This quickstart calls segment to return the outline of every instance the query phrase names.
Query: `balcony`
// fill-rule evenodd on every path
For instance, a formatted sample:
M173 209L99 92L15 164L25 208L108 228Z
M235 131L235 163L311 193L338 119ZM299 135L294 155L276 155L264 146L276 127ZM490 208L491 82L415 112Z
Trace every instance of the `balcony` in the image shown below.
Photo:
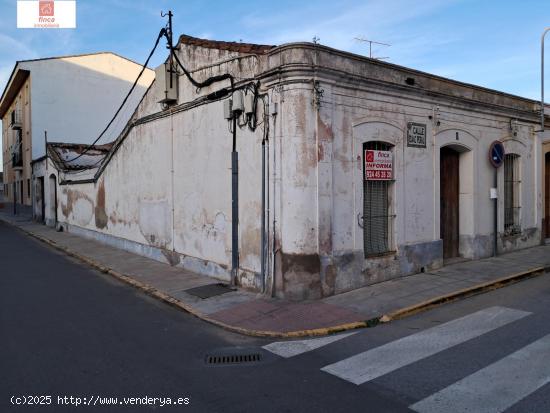
M13 168L22 168L23 166L23 155L21 150L17 151L12 153L12 162Z
M22 168L23 166L23 147L21 137L21 130L16 131L18 135L16 139L16 142L11 149L11 153L12 167L15 168Z
M11 129L21 129L22 127L22 112L20 109L16 109L11 112L11 120L10 125Z

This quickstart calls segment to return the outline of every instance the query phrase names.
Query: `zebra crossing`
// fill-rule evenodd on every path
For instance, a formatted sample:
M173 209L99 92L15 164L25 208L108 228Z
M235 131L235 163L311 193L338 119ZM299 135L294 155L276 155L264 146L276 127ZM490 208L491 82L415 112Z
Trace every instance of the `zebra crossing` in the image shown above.
M410 409L419 413L446 412L461 412L496 413L504 411L550 382L550 333L461 379L410 405ZM468 341L489 334L498 329L529 316L530 312L504 307L490 307L399 339L322 367L320 370L356 385L361 385L423 360L431 356L442 353ZM295 357L309 352L319 350L330 344L335 344L357 333L353 332L334 336L287 342L276 342L267 345L263 348L286 358Z

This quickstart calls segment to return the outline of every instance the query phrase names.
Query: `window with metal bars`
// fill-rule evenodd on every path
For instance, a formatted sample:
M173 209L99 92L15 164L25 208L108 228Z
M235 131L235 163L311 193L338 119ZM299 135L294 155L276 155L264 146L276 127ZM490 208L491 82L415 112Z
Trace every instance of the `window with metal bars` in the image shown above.
M520 223L520 190L519 155L513 154L506 154L504 161L504 235L513 235L521 232Z
M365 258L384 254L391 251L390 238L390 231L391 221L393 217L390 212L390 187L393 181L389 180L367 180L364 171L363 178L363 217L362 221L364 242L364 252ZM391 150L392 146L383 142L371 141L363 144L363 158L366 150L381 150L386 151ZM363 159L363 169L365 166L365 159Z

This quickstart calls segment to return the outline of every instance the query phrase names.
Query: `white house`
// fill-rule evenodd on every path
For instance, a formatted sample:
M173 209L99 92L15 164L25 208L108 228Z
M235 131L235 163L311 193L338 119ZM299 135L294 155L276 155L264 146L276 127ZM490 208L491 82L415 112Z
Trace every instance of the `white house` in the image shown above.
M538 245L550 234L543 232L543 218L548 222L548 165L550 136L538 133L539 105L535 101L463 83L310 43L291 43L277 47L213 41L181 36L175 51L178 58L186 66L196 85L180 70L176 94L161 75L147 93L129 122L97 167L76 171L60 167L57 212L59 224L67 230L217 278L229 280L232 262L232 131L236 129L236 146L239 154L238 281L243 286L298 300L323 297L403 275L429 270L459 259L476 259L494 254L495 233L498 253ZM503 165L495 170L489 160L489 149L496 140L504 147ZM235 129L227 118L243 99L244 105ZM498 201L490 197L496 173ZM216 79L209 86L196 86L207 79Z

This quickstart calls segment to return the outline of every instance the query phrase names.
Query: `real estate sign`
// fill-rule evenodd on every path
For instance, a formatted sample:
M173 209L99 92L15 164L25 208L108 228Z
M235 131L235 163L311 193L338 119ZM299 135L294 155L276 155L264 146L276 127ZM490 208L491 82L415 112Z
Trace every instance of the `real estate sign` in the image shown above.
M27 0L23 1L17 1L17 28L45 28L49 29L64 28L76 28L76 1L70 0L57 1L55 0Z
M391 151L371 150L366 149L364 154L365 164L365 180L393 180L393 156Z

